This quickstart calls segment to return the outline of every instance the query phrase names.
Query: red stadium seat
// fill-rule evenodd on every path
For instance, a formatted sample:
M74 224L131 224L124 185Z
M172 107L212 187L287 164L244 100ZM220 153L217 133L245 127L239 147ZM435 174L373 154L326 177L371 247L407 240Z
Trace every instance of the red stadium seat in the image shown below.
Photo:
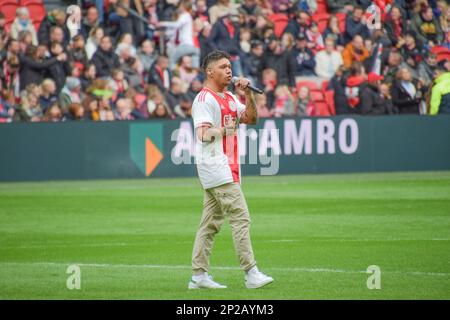
M325 100L328 106L330 114L333 115L337 114L336 113L335 109L334 94L334 90L328 90L326 91L325 92Z
M315 13L328 13L328 9L326 0L318 0L317 3L317 9Z
M323 92L320 90L311 90L310 93L311 100L315 102L321 101L325 101L325 97Z
M276 13L269 16L268 19L273 22L274 26L274 31L275 35L279 38L282 36L285 29L289 21L288 15L279 13Z
M329 15L328 13L317 13L319 14L315 14L312 16L312 20L318 24L318 26L320 33L323 33L328 25Z
M0 12L1 12L5 15L6 23L7 25L11 24L14 20L16 16L16 11L20 6L21 5L17 1L11 0L2 1L4 2L0 4Z
M326 102L316 102L314 103L315 111L317 112L315 112L317 116L329 116L331 115L328 109L328 106Z
M441 52L443 53L438 53L437 56L437 61L440 62L444 60L449 60L450 62L450 52Z
M431 54L432 53L437 54L450 52L450 48L449 50L447 47L438 46L436 46L430 49Z
M324 93L328 90L327 89L329 82L328 80L324 80L322 83L322 84L321 88Z
M319 89L318 85L315 81L311 81L303 80L302 81L298 81L296 85L298 91L301 87L307 87L311 90L317 90Z
M29 4L43 4L43 1L41 0L21 0L21 5L23 6L27 6Z
M339 23L339 28L342 33L345 32L346 26L346 13L337 13L335 14L338 19Z
M43 4L35 2L36 3L28 3L26 6L30 13L30 16L32 20L36 30L38 30L40 24L45 17L46 13L45 8Z

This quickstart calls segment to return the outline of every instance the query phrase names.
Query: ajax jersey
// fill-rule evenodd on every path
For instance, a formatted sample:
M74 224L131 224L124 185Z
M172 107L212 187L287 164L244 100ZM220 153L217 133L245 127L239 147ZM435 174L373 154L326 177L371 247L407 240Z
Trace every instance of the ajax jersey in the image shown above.
M208 189L232 182L236 182L240 183L240 170L238 146L238 139L237 135L224 137L210 142L202 142L195 133L196 140L195 149L197 168L200 181L204 189ZM195 129L204 124L209 124L213 127L218 128L223 127L231 121L239 119L245 110L245 105L240 102L231 92L226 92L222 94L217 93L209 88L205 87L198 94L193 102L192 111L192 116Z

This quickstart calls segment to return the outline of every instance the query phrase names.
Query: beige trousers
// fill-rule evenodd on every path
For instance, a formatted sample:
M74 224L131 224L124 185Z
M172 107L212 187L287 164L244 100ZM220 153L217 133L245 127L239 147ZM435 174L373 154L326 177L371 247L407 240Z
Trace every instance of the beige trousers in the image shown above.
M213 188L205 190L203 212L195 240L192 258L192 267L194 275L209 271L209 259L213 245L215 236L219 232L224 219L227 217L231 226L234 245L235 250L239 258L241 268L246 272L256 265L254 258L249 232L250 224L250 219L247 204L239 184L235 182L232 182Z

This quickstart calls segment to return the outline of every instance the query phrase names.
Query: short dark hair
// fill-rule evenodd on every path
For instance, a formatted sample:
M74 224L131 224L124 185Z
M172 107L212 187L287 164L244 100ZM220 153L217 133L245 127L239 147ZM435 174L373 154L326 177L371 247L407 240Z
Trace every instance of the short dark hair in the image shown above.
M210 64L214 62L222 59L225 58L229 60L230 60L230 55L227 53L223 51L218 50L214 50L205 56L202 63L202 68L206 73L206 70Z

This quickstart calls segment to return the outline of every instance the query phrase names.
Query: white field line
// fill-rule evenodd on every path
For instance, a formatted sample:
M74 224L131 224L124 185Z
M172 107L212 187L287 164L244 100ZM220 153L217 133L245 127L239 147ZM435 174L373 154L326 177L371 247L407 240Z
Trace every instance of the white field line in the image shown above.
M381 239L362 238L360 239L356 238L354 239L287 239L265 240L259 241L257 242L270 243L289 243L312 242L399 242L406 241L404 242L413 241L450 241L450 239L443 238L423 239L403 239L399 238ZM47 244L29 245L7 246L0 246L0 250L29 249L62 248L90 247L123 247L130 246L134 247L139 246L148 246L150 242L146 243L88 243L60 244ZM179 243L185 243L184 241Z
M0 266L21 266L25 265L34 266L43 266L66 267L73 264L81 267L94 268L107 268L130 269L170 269L177 270L175 269L191 270L191 266L185 265L162 265L140 264L116 264L94 263L72 263L50 262L0 262ZM329 268L313 268L279 267L269 267L264 269L273 271L288 272L325 273L366 274L366 271L356 270L333 269ZM415 271L382 271L382 274L388 273L389 274L397 274L417 276L448 277L450 277L450 273L427 272ZM213 266L212 270L230 270L237 271L242 270L238 267L222 266Z

